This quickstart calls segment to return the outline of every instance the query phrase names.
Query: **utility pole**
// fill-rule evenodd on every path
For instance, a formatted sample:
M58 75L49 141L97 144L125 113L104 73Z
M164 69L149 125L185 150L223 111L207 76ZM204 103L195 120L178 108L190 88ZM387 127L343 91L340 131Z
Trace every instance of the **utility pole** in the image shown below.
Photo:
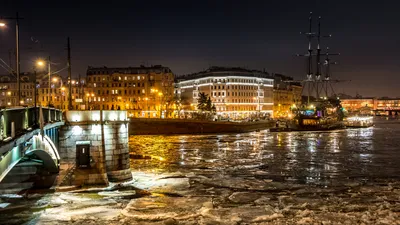
M16 14L16 65L17 79L18 97L18 105L21 105L21 100L20 81L20 62L19 45L19 20L18 11Z
M49 79L48 90L49 88L48 93L48 106L50 109L51 97L51 66L50 55L48 58L48 71ZM50 110L49 111L50 113Z
M70 43L70 39L68 36L67 40L67 44L68 58L68 78L69 86L68 103L68 110L72 110L72 87L71 70L71 64Z
M36 109L37 105L37 91L36 76L37 78L36 72L36 68L34 71L34 108L35 106L34 111L34 117L35 115L34 121L35 126L37 123L37 107Z
M3 18L1 19L11 20L15 20L16 22L16 66L17 90L17 101L18 101L16 105L20 105L21 104L20 100L21 102L20 81L20 63L19 44L19 20L24 18L19 17L18 11L15 18L9 17L11 18Z

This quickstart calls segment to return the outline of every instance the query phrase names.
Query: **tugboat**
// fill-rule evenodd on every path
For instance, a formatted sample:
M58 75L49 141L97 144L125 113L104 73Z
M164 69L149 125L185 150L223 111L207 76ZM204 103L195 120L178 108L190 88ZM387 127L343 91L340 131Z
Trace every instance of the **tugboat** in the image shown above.
M312 32L312 13L310 13L309 22L309 31L304 34L308 37L309 44L308 47L308 54L298 56L307 56L308 71L306 80L299 81L303 83L303 93L306 89L308 92L303 100L301 104L292 106L293 119L286 121L287 125L284 127L279 126L270 129L271 132L294 131L317 131L341 129L345 128L343 123L344 113L339 98L334 98L335 94L331 93L333 97L329 97L329 88L333 91L331 83L334 82L341 82L338 80L330 80L330 64L337 64L330 62L329 56L334 55L340 55L336 53L329 53L329 48L327 48L325 61L324 65L326 69L325 73L325 77L321 79L321 64L320 60L321 56L320 40L322 36L320 26L321 17L319 17L317 33ZM316 54L313 53L312 44L313 37L318 39ZM316 73L313 75L313 56L316 56Z

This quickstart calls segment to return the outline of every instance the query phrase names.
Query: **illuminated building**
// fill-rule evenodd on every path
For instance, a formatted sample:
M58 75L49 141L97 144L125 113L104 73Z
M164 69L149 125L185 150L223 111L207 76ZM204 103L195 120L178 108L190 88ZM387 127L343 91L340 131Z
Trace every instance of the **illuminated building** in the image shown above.
M69 86L68 79L59 75L52 75L51 80L51 87L49 91L49 82L48 75L44 75L37 79L37 105L40 106L46 107L50 105L58 109L67 110L69 102L68 98L69 94ZM77 110L84 109L85 105L83 100L85 84L85 79L80 79L80 83L77 79L72 79L71 86L72 109Z
M5 107L10 106L14 106L18 105L17 100L18 102L18 90L16 77L13 75L0 75L0 106ZM33 99L34 93L34 80L33 75L28 73L23 73L25 74L21 74L20 90L21 94L21 105L34 105Z
M239 68L210 67L208 70L179 77L176 83L176 94L181 105L180 115L196 111L197 101L199 93L203 92L209 96L216 108L217 115L227 118L247 118L255 115L264 116L272 116L273 112L272 108L273 104L273 78L267 73L259 71Z
M89 109L100 109L101 105L104 110L127 110L129 117L164 118L172 116L173 96L173 88L174 76L172 72L168 67L164 67L159 65L148 67L143 66L137 67L112 68L104 67L89 67L87 70L87 89L85 93Z
M380 98L372 98L374 97L364 98L360 97L358 98L351 98L341 99L341 103L343 108L347 111L351 113L357 113L363 110L369 109L371 114L375 113L376 114L380 114L389 115L393 113L398 114L400 111L400 98L390 98L386 97Z
M291 107L294 105L298 105L301 101L302 87L300 83L294 83L293 78L279 74L273 74L274 80L273 100L274 104L273 109L275 118L283 117L287 117L291 115Z

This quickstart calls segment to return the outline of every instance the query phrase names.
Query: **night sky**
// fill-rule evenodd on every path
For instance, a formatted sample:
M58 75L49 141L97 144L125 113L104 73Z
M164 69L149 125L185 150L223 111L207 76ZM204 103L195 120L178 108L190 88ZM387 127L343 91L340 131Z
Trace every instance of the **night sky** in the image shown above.
M32 71L35 58L51 56L52 61L59 64L53 67L60 69L66 64L66 38L70 35L72 50L72 71L74 76L85 75L87 66L131 66L160 64L170 67L176 75L197 72L212 66L238 66L261 70L265 68L268 72L282 73L303 80L306 73L305 58L295 57L296 53L307 53L307 39L298 32L308 30L308 15L311 10L315 16L322 15L322 33L333 34L332 38L323 40L323 47L329 46L332 52L338 52L342 55L334 58L339 64L332 67L333 78L352 81L335 85L335 91L353 95L358 93L364 96L383 96L400 97L400 65L399 61L400 45L400 14L398 10L400 4L395 1L262 1L204 1L70 1L31 1L3 0L0 9L0 16L14 16L17 11L25 19L20 22L21 59L21 71ZM0 57L9 63L8 51L15 48L13 20L7 27L0 30ZM1 68L2 74L7 72Z

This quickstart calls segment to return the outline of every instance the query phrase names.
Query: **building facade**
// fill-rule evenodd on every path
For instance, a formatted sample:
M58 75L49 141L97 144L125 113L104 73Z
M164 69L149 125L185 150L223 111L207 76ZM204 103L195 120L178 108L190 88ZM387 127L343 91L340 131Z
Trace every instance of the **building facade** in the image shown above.
M25 73L21 74L20 87L21 98L20 99L20 104L18 104L18 91L17 80L15 76L10 74L8 75L0 75L0 107L7 107L19 105L34 105L34 78L33 74Z
M179 77L176 82L176 95L179 103L179 115L192 112L196 112L197 108L199 94L203 92L209 96L215 106L217 115L224 118L241 119L251 117L255 115L262 116L272 116L273 112L273 85L274 81L272 77L267 73L259 71L240 68L211 67L208 70Z
M341 99L341 103L343 107L347 111L351 113L356 113L362 111L360 110L370 109L370 110L372 114L376 114L389 115L394 113L398 114L400 111L400 98L386 98L388 97L380 98L371 98L373 97L365 98L360 97L358 98L353 98Z
M302 97L302 87L300 83L293 82L293 78L279 74L273 74L274 80L273 100L274 104L273 109L275 118L281 118L290 117L291 113L290 114L292 105L297 105L301 103Z
M37 77L37 105L45 107L49 106L49 105L58 109L68 110L69 102L69 83L68 78L63 77L59 75L52 75L49 81L48 75ZM85 109L84 95L86 86L86 78L79 78L77 79L72 79L71 84L71 96L72 100L71 102L73 110L81 110ZM50 88L48 87L50 82Z
M114 68L102 67L89 67L87 70L87 89L85 95L85 100L88 104L88 109L100 109L100 107L105 110L128 110L128 117L162 118L171 117L173 112L172 108L174 96L174 76L172 72L168 67L164 67L160 65L148 67L143 66L137 67Z

